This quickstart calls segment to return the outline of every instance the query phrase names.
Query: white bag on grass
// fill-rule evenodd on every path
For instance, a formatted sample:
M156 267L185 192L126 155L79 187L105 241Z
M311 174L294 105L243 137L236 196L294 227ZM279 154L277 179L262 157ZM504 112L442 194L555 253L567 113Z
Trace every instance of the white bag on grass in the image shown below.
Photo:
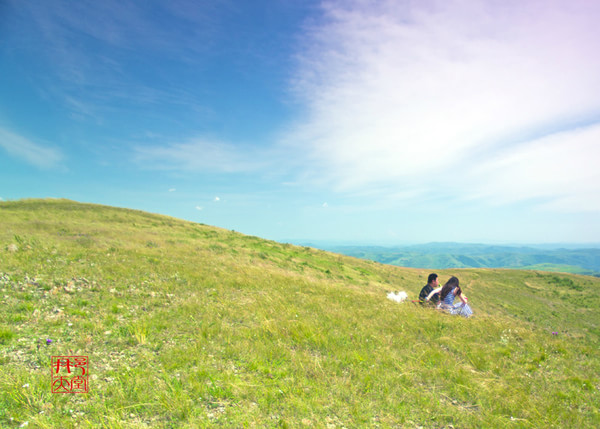
M393 301L401 303L401 302L405 301L408 297L406 292L402 291L397 291L399 292L391 292L387 294L387 298Z

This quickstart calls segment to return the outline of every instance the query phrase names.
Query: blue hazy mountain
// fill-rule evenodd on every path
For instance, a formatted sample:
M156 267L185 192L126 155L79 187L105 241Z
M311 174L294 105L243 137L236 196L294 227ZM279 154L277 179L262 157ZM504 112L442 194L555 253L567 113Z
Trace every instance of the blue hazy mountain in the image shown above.
M550 245L509 246L499 245L452 243L433 243L414 245L389 247L385 246L318 244L305 243L328 251L393 265L408 267L437 269L456 268L509 268L532 269L547 271L558 271L600 276L600 248L596 247L582 248L572 245L557 247Z

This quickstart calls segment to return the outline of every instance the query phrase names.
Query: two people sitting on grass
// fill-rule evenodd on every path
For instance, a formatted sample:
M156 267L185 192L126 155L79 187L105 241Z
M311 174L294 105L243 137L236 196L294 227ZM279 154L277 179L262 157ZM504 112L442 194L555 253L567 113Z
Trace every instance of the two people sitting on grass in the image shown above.
M428 281L426 285L421 289L419 296L419 303L422 305L426 304L430 304L437 305L439 301L439 293L435 293L431 298L431 300L426 300L431 291L439 287L439 282L438 275L432 272L428 277Z
M447 311L451 314L458 314L467 317L471 316L473 312L468 304L467 297L463 294L457 277L453 276L441 287L431 290L425 299L425 301L430 301L435 295L439 293L440 304L437 306L440 308ZM459 297L462 303L453 304L456 297Z

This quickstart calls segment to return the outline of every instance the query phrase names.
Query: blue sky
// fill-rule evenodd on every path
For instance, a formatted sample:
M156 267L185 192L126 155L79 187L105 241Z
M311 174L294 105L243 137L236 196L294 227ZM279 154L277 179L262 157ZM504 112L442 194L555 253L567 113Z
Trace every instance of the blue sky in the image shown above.
M129 1L7 1L0 4L0 196L4 201L25 198L63 198L150 211L277 240L326 240L395 244L440 241L504 243L600 242L600 2L579 1L350 1Z

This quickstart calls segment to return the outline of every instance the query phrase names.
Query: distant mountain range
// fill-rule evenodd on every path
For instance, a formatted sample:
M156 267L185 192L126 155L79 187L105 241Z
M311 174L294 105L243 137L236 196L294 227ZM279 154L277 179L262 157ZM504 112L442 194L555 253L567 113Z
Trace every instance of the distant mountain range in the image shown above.
M559 248L506 246L479 244L449 243L430 243L417 245L388 247L381 246L345 245L326 245L314 246L324 250L387 264L406 267L439 269L454 268L512 268L562 272L600 276L600 248Z

